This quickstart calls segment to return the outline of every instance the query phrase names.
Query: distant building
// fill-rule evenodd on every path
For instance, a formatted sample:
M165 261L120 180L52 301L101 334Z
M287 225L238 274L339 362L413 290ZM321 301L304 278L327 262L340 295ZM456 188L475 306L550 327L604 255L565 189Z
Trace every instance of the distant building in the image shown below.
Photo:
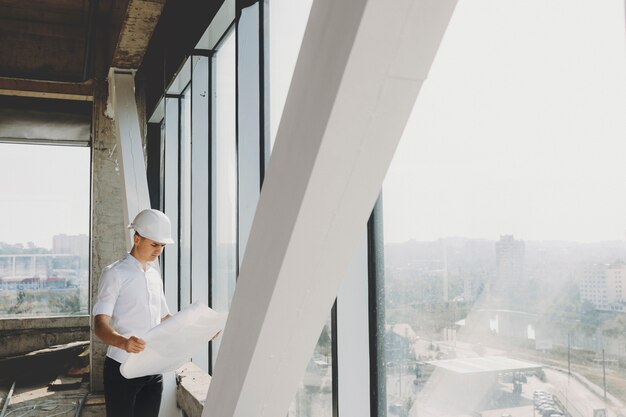
M504 281L514 283L518 282L524 278L524 273L525 245L523 241L517 240L511 235L502 235L496 245L496 280L500 282Z
M606 279L606 272L608 268L608 264L594 264L586 267L583 274L579 287L580 295L581 299L591 302L597 309L605 309L608 307L608 303Z
M597 264L589 265L585 270L579 285L580 296L582 300L590 301L597 309L602 310L623 311L626 300L626 263L619 261L610 265L606 264Z
M625 295L624 290L626 287L626 264L620 261L618 261L609 266L606 271L607 300L609 307L612 305L621 303L625 301Z
M71 235L62 234L53 236L53 254L67 254L76 255L82 257L87 257L89 253L89 237L83 234L79 235Z

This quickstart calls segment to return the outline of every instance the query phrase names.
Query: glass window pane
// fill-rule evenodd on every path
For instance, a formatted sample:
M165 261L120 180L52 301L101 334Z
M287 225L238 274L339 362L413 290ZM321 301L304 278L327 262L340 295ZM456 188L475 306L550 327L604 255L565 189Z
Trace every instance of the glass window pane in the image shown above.
M165 214L171 219L172 237L175 243L165 247L162 255L163 269L164 289L168 307L173 311L179 311L178 298L178 271L179 235L179 206L178 202L179 174L179 99L171 97L165 99L165 114L164 125L165 138L164 142L163 183L163 205Z
M236 180L235 94L235 37L232 30L225 38L213 58L212 66L213 76L213 145L212 206L213 210L212 227L212 308L218 311L228 311L235 287L237 265L236 248L237 239L236 230L237 185ZM213 343L213 362L218 355L220 336Z
M188 85L180 99L181 118L180 129L180 162L179 175L180 199L179 203L180 207L179 215L180 239L179 257L180 261L179 275L179 296L181 309L190 304L191 282L191 89Z
M274 143L301 45L313 0L296 1L272 0L269 4L269 56L270 150ZM332 415L332 352L330 318L321 335L295 398L290 407L289 412L289 417L303 417L328 416Z
M276 135L295 66L312 4L312 0L291 1L287 0L271 0L269 4L269 79L270 89L269 93L270 107L269 117L270 121L270 150L273 145Z
M208 214L210 205L209 186L209 121L207 117L209 106L208 82L209 74L209 57L194 57L192 59L192 137L191 177L193 198L191 211L192 221L192 267L191 298L192 302L200 301L209 305L209 279L208 274L210 262L209 252L210 240L209 234L210 226ZM193 356L193 362L201 368L208 371L209 367L208 343Z
M0 210L0 318L31 316L88 315L89 268L90 147L83 147L0 144Z
M370 417L370 334L369 317L370 313L368 291L368 257L367 232L363 237L356 250L346 277L342 282L337 296L336 305L337 316L336 321L337 330L336 353L336 362L332 365L337 367L335 374L337 378L337 414L343 417ZM359 398L358 402L343 401L342 398Z
M312 3L312 0L307 0L295 2L283 0L272 0L269 4L269 58L270 150L273 146L297 59ZM303 417L328 416L332 415L332 358L331 329L330 318L321 335L304 377L300 384L297 394L289 409L289 417Z
M332 415L332 338L331 321L330 316L320 335L312 357L309 362L304 376L300 384L294 400L291 404L289 410L288 417L326 417Z
M385 351L387 404L389 416L442 416L527 417L586 416L606 408L608 415L619 415L619 401L626 400L624 360L626 335L624 283L626 194L619 192L626 178L623 160L626 132L626 67L623 1L590 2L498 1L460 1L428 78L423 87L384 185L385 287ZM604 374L609 398L604 400Z

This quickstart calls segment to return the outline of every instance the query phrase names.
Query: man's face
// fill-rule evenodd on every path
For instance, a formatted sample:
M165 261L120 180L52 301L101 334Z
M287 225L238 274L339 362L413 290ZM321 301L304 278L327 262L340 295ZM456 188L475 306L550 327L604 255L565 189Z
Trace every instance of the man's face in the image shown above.
M137 259L143 262L151 262L157 259L157 258L161 253L165 245L166 244L159 243L147 238L135 235L134 239L135 253Z

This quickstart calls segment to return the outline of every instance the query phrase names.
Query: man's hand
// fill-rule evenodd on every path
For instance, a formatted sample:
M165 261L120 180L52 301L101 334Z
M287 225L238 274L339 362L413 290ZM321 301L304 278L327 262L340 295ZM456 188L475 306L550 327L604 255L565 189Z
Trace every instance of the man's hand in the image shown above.
M131 337L127 339L124 345L124 350L125 350L130 353L138 353L144 350L145 346L145 341L135 336L131 336Z
M110 326L110 321L111 317L107 315L96 315L94 319L94 330L96 335L105 343L126 351L130 353L138 353L144 350L145 346L145 342L141 339L135 336L128 338L121 335Z

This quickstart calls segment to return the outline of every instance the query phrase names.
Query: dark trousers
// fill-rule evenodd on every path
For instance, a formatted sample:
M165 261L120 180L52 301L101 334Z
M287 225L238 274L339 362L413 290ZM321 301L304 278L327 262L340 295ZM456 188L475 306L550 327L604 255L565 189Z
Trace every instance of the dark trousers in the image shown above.
M128 379L122 376L119 370L121 364L107 356L104 365L104 386L106 405L106 413L107 417L158 417L163 388L162 379L162 375L154 375L136 378Z

